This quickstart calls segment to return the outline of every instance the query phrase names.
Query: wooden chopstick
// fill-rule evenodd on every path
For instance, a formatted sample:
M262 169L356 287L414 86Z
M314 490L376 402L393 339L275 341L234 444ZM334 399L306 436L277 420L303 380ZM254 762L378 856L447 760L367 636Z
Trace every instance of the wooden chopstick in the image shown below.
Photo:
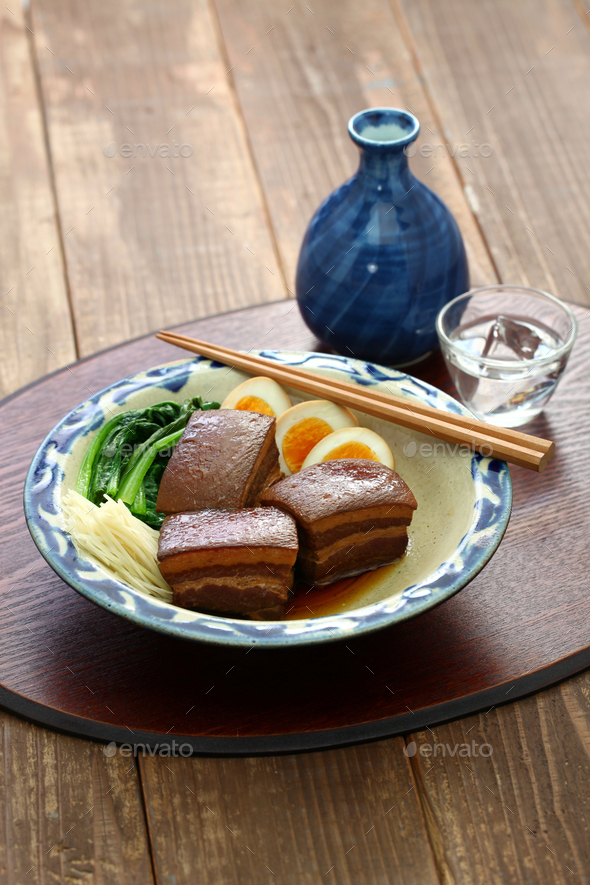
M263 374L280 383L310 394L423 433L429 433L436 438L460 445L466 445L477 451L538 472L542 471L553 456L555 449L553 442L516 431L440 410L419 402L318 375L296 367L282 366L258 356L243 353L171 332L161 331L156 337L187 350L252 374Z
M552 455L555 448L552 442L514 430L486 423L471 417L443 412L419 401L414 402L407 398L389 394L330 378L328 383L349 395L362 391L362 395L381 403L394 403L406 411L421 415L430 420L438 420L444 414L444 422L454 424L470 433L476 427L485 428L489 435L513 444L519 444L526 449L535 449L543 455L550 451ZM211 353L215 352L219 361L228 363L236 357L247 357L252 366L248 371L255 371L257 366L263 373L277 364L254 354L244 354L218 344L213 344L173 332L166 332L167 340L193 352L204 353L206 348ZM292 375L308 381L317 382L317 375L295 366L282 366ZM290 380L292 388L298 386ZM423 433L429 427L421 427ZM401 420L395 423L406 423Z
M543 439L525 434L516 430L489 424L479 421L473 417L468 417L454 413L445 413L444 420L469 431L478 426L484 427L489 434L508 441L521 441L524 446L538 450L544 454L553 444ZM346 392L362 392L364 396L377 401L395 403L401 407L426 417L440 416L442 412L418 400L414 401L394 394L388 394L369 388L365 388L337 379L329 378L330 385ZM247 356L250 361L264 371L277 364L255 354L246 354L176 333L166 331L156 336L194 352L202 352L194 348L212 348L225 355L226 359L233 359L236 355ZM312 379L318 377L310 372L295 366L287 366L288 371L303 378Z

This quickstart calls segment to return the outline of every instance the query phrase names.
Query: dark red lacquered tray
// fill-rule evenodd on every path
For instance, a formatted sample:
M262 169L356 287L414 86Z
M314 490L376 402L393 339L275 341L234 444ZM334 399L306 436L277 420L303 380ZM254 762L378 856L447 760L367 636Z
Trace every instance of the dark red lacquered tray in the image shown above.
M182 357L181 352L150 337L132 342L67 368L21 391L0 404L0 538L3 566L0 581L0 702L9 709L56 728L109 741L190 744L195 751L211 753L275 752L329 746L389 735L493 706L556 682L590 664L590 588L590 519L589 500L590 379L585 360L590 354L590 322L581 317L580 335L567 371L548 410L529 430L556 440L557 456L541 476L514 467L514 512L502 545L484 571L458 595L420 617L357 640L289 650L229 650L175 640L134 626L92 605L63 583L44 562L29 536L22 508L22 489L27 467L41 439L64 414L94 391L150 366ZM280 302L182 326L185 333L238 348L269 347L311 350L319 346L303 324L293 303ZM439 355L412 370L419 376L448 390L451 385Z

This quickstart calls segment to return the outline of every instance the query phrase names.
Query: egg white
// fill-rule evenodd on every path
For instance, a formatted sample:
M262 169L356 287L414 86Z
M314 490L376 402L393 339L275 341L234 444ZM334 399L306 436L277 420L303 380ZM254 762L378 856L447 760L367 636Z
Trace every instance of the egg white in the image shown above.
M283 454L283 443L285 435L300 422L310 418L317 418L323 420L332 428L332 432L345 428L358 428L358 421L352 412L348 409L326 400L308 400L293 406L281 415L277 421L276 434L276 440L279 451L280 468L287 475L291 475L292 471L288 467Z
M314 464L322 462L331 451L346 443L357 442L366 445L374 454L380 463L394 470L394 457L390 448L383 438L373 431L365 427L349 427L334 432L323 439L310 451L302 465L302 470Z
M233 389L224 400L221 405L221 409L234 409L236 405L242 398L250 396L257 397L265 402L274 412L274 416L278 418L291 407L291 401L281 386L272 379L262 376L256 376L246 380Z

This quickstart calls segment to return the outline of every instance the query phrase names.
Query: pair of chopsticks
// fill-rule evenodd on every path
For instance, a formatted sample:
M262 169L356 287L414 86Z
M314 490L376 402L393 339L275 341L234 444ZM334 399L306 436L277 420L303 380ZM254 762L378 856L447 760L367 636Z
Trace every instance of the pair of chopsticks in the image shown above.
M484 455L495 457L538 472L542 471L554 455L555 447L553 442L511 429L491 425L476 419L442 411L420 402L323 376L293 366L283 366L255 355L247 354L168 331L160 331L156 337L168 343L254 375L262 375L298 390L368 414L457 445L467 446Z

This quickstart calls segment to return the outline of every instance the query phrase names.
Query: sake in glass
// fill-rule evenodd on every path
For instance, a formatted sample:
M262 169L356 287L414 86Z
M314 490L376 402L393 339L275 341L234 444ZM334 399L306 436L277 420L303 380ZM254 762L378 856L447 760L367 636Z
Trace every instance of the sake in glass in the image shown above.
M571 309L557 298L541 290L511 285L497 285L472 290L450 301L438 314L436 327L444 359L462 401L480 420L506 427L518 427L530 421L541 412L552 395L564 370L577 333L577 321Z

